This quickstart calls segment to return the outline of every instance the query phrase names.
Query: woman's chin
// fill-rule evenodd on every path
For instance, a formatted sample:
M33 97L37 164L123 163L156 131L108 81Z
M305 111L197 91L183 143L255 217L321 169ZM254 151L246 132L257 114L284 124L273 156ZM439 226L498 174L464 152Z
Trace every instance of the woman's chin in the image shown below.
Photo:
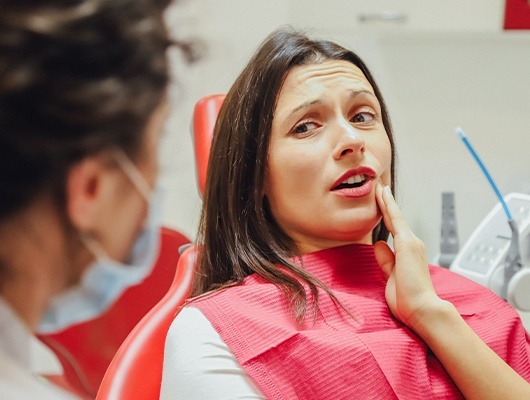
M382 217L378 210L374 210L374 212L368 213L365 215L361 216L357 214L355 217L348 220L344 220L337 222L336 226L337 230L341 235L350 236L353 238L363 237L367 236L371 236L372 232L377 226L380 222Z
M373 226L369 225L364 229L359 229L359 227L353 227L347 231L345 230L330 232L327 236L328 243L332 243L336 244L332 247L349 244L372 244L372 234L373 230L377 224Z

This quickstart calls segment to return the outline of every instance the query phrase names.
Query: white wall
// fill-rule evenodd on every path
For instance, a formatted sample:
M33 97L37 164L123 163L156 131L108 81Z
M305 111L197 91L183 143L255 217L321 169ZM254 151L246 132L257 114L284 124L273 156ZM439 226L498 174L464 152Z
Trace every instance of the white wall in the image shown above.
M197 191L190 126L194 103L203 96L216 93L226 93L238 74L259 44L273 29L287 21L286 1L278 0L259 1L232 0L183 0L167 14L170 25L181 37L192 36L197 37L205 44L206 52L202 60L191 66L185 65L178 55L173 57L176 80L173 94L177 93L173 102L174 109L168 123L167 134L161 148L162 168L162 178L161 185L166 188L166 202L164 208L164 220L167 225L178 229L192 239L195 235L200 209L200 199Z
M504 192L516 191L530 193L530 33L502 33L502 0L365 0L182 0L168 14L168 22L180 36L198 36L206 45L208 51L202 62L188 67L176 54L172 55L176 80L171 91L173 108L161 148L162 167L160 184L165 188L164 223L194 238L200 210L200 199L197 193L190 125L194 104L202 96L215 93L225 93L252 53L267 34L280 25L288 23L336 40L360 54L369 64L384 94L392 117L398 152L398 200L413 230L426 242L431 260L438 253L442 191L455 191L460 240L462 244L494 204L495 198L468 154L452 132L458 124L466 130ZM383 11L403 11L407 18L406 23L371 22L363 26L358 19L359 14L373 15ZM36 370L54 373L60 366L39 346L35 360ZM530 328L530 314L525 314L525 325Z
M176 100L162 151L163 168L162 183L167 190L164 218L166 223L194 238L200 209L200 200L196 190L190 123L194 104L201 96L226 91L253 52L266 35L281 24L289 23L319 35L334 39L359 53L370 65L387 101L393 122L398 154L398 200L413 230L426 242L430 260L438 254L441 216L441 192L455 191L459 234L461 245L496 202L494 195L464 147L453 133L456 126L462 126L483 158L504 193L512 191L530 193L530 106L530 32L502 32L502 0L482 0L462 3L449 1L443 10L443 2L419 0L373 2L349 0L322 1L314 0L198 0L183 2L168 15L168 19L181 34L199 36L209 48L203 61L190 67L175 59L175 69L178 76L180 97ZM384 4L394 7L405 5L410 16L408 23L390 25L380 22L362 27L356 17L367 7ZM445 22L452 15L451 23Z

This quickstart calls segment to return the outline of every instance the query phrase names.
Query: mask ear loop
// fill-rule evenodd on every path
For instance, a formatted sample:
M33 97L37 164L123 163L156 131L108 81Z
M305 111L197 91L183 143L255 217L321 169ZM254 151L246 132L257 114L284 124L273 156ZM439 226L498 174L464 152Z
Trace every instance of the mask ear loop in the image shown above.
M137 167L130 159L125 153L122 149L116 149L115 152L116 159L124 172L128 177L136 188L140 192L147 202L150 202L152 197L152 192L153 190L145 178L140 172Z
M90 233L86 232L80 232L80 238L82 242L88 250L97 260L102 259L111 259L101 245L97 242Z
M152 197L152 190L146 179L145 179L136 166L125 153L122 149L116 148L114 152L115 157L119 165L123 171L131 181L135 187L145 199L149 203ZM96 259L111 259L101 245L95 240L89 232L80 232L81 239L86 247Z

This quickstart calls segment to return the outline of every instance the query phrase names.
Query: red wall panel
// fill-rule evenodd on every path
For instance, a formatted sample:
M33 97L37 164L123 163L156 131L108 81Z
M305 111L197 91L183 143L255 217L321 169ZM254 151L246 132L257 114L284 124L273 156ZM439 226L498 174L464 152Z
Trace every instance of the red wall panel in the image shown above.
M518 29L530 29L530 0L506 0L505 12L504 19L504 29L509 29L513 30Z

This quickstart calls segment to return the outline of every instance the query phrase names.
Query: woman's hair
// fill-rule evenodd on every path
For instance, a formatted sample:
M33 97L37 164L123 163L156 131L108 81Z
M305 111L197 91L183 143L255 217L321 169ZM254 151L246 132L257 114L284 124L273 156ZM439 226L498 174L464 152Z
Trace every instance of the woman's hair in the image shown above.
M209 162L205 193L198 238L201 250L192 295L199 295L212 290L241 282L243 278L254 273L275 284L288 296L297 318L302 319L306 312L306 292L300 281L307 284L314 298L318 299L317 285L330 294L323 283L288 259L298 255L294 241L282 231L271 215L263 192L271 130L277 99L287 74L295 66L321 63L330 60L345 60L359 67L372 86L381 105L383 122L393 150L392 130L384 100L368 68L355 53L327 40L313 40L301 33L288 28L280 28L271 34L262 44L232 86L224 101L215 127ZM373 232L373 240L387 240L388 232L382 221ZM394 151L392 151L392 186L394 182Z
M171 45L163 19L163 12L171 0L2 0L0 7L0 221L21 210L39 195L48 191L60 193L64 191L65 176L72 165L83 158L114 147L120 147L134 158L141 148L148 120L164 97L169 77L166 49Z

